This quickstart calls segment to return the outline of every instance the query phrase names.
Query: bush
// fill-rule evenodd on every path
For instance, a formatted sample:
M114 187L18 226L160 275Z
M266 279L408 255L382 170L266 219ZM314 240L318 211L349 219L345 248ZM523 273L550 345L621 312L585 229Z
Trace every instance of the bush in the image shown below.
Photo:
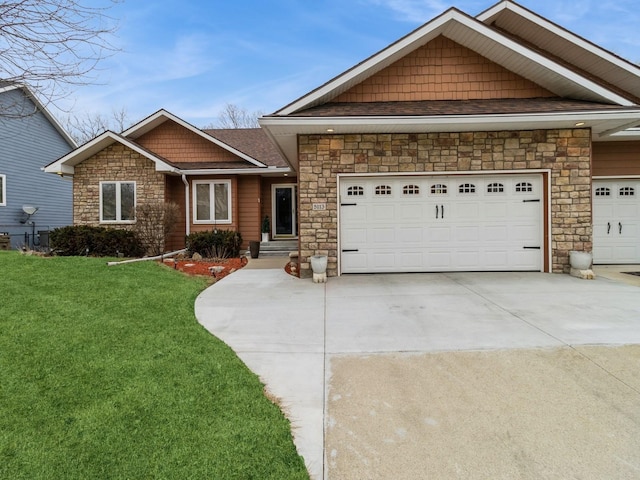
M216 230L212 231L196 232L191 234L186 237L186 247L190 255L197 253L207 258L227 258L240 256L240 246L242 242L242 238L239 232L231 230Z
M136 222L132 229L137 235L149 255L159 255L163 253L170 234L174 230L180 215L180 210L178 205L172 202L168 203L149 203L138 205L135 212Z
M145 250L136 234L132 231L126 230L87 226L70 226L54 229L50 234L50 246L54 254L65 256L78 256L82 255L101 256L116 256L120 254L126 257L139 257L145 254Z

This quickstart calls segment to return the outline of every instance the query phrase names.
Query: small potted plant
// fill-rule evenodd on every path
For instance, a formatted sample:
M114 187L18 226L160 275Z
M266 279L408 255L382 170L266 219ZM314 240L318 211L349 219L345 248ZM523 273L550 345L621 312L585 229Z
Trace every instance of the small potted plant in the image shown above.
M269 241L270 225L270 220L268 215L265 215L264 219L263 219L261 228L262 236L261 240L264 244L265 243Z

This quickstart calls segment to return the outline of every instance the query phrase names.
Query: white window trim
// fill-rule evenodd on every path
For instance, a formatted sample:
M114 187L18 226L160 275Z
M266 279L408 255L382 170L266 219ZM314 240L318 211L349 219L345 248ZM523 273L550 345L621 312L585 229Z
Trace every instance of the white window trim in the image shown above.
M231 180L194 180L192 183L192 218L193 224L231 224L233 216L232 211L232 203ZM210 212L215 218L215 190L214 185L219 184L227 184L227 189L228 219L219 219L212 218L205 220L201 220L197 219L197 190L196 186L200 184L210 184Z
M119 188L121 184L134 184L134 210L137 206L137 183L134 181L99 181L99 216L101 224L133 224L136 222L135 218L131 220L121 220L122 215L121 208L121 189ZM103 184L116 184L116 220L103 220Z
M6 206L7 202L7 188L6 190L7 184L6 179L6 175L2 174L0 174L0 184L2 184L2 196L0 199L0 206Z

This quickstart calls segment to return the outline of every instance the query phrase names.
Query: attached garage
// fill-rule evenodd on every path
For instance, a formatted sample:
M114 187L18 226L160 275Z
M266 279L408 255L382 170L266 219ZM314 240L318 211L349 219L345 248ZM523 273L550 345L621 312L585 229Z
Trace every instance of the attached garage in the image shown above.
M340 176L339 181L340 203L340 269L342 273L467 271L541 271L543 267L544 244L543 183L541 174L521 175L403 175L393 176Z
M629 180L623 179L617 180L609 179L607 180L594 180L593 185L593 261L597 264L625 264L640 263L640 179Z

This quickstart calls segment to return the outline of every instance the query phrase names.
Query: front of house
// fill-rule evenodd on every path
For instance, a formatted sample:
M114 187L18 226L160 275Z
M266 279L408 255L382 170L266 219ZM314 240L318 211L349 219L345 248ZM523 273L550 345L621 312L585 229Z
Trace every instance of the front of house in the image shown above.
M458 271L524 271L569 272L569 251L593 251L594 263L640 263L640 68L576 36L513 2L503 1L474 18L453 8L313 91L259 122L298 172L301 276L310 276L309 256L328 255L328 275L347 273Z
M288 239L296 237L296 176L261 129L213 130L200 130L168 112L161 110L120 134L106 132L46 167L46 171L73 177L73 224L78 225L106 226L117 228L130 228L135 222L135 209L144 204L174 204L178 206L178 222L165 248L170 251L184 248L186 235L192 232L217 229L234 230L241 232L244 248L252 240L260 240L262 223L266 215L270 220L270 239Z
M261 129L203 131L162 110L119 135L108 132L45 168L50 172L74 176L74 223L126 226L136 220L129 216L133 205L151 201L177 203L183 215L169 248L183 247L185 233L224 227L239 230L246 242L259 239L261 219L271 217L271 238L298 238L301 276L311 276L310 256L327 255L329 276L349 273L459 271L520 271L569 272L569 251L592 251L594 263L640 263L640 68L512 2L502 1L475 17L452 8L386 48L271 115L260 118Z

